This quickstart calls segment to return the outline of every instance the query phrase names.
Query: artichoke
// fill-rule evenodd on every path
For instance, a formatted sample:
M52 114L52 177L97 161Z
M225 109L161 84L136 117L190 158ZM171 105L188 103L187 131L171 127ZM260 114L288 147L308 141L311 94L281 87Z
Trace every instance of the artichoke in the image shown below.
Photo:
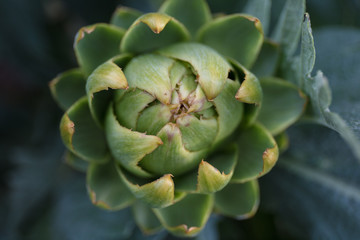
M306 102L304 94L290 82L274 77L279 49L277 44L265 39L261 23L256 17L243 14L213 17L206 2L202 0L166 0L158 12L143 14L135 10L122 7L116 10L109 24L100 23L81 28L75 38L74 47L79 67L61 74L49 84L55 99L66 112L60 122L61 137L67 149L66 162L75 168L86 171L88 192L92 203L107 210L118 210L132 206L135 220L144 233L152 233L164 228L175 235L184 236L194 236L203 228L212 212L240 219L248 218L255 214L259 203L259 190L257 179L270 171L277 161L279 153L287 144L285 130L301 116Z

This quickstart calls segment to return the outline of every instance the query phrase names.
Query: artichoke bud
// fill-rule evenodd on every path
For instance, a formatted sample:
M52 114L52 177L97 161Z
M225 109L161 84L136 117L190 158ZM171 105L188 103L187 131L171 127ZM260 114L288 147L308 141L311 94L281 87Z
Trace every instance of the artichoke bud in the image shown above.
M219 125L219 114L213 101L219 96L214 96L211 100L205 95L206 89L224 88L227 83L226 78L231 67L217 52L203 45L191 43L184 43L160 50L156 53L140 55L132 59L123 70L129 86L122 95L114 104L114 111L119 124L131 130L159 137L163 143L152 152L139 159L139 166L148 172L159 176L170 173L175 176L186 172L200 163L215 143L221 139L217 138ZM171 54L165 53L174 51L173 48L180 52L191 52L187 49L198 49L194 54L201 50L218 61L222 67L216 75L211 73L211 68L203 68L197 73L196 67L186 62L177 59L177 53ZM236 99L228 99L232 104L241 105ZM164 164L159 167L158 159L164 159ZM200 77L205 84L201 84ZM192 156L186 160L185 156ZM217 95L222 95L220 90ZM236 117L239 122L241 117ZM232 119L236 118L230 115Z
M132 205L134 209L135 221L144 232L155 232L163 227L175 235L194 236L203 228L213 209L219 213L239 219L250 217L256 212L259 200L258 178L271 170L278 158L279 150L274 137L282 133L301 116L306 100L297 86L269 74L276 72L274 61L278 53L272 42L266 49L266 53L261 52L262 46L267 46L260 23L257 18L247 15L237 14L213 18L205 0L166 0L158 12L141 15L138 11L126 8L119 8L113 16L110 24L97 24L81 29L75 39L74 47L80 68L63 73L53 80L50 85L52 94L61 107L66 111L60 123L61 137L68 151L66 162L76 168L87 171L87 185L91 201L99 207L116 210ZM266 77L259 80L252 70L260 69Z

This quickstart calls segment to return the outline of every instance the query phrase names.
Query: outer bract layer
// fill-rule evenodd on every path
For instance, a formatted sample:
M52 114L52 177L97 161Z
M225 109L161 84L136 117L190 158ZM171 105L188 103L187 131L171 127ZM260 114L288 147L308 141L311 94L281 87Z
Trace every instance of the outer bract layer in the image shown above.
M135 10L124 8L117 9L110 24L96 24L80 29L75 39L74 47L80 68L61 74L49 84L54 97L65 112L60 125L61 136L67 149L67 162L79 170L87 171L87 186L92 202L102 208L117 210L133 205L136 222L145 233L154 233L163 227L173 234L183 236L194 236L203 228L213 210L228 216L242 219L252 216L256 212L259 200L257 178L269 172L277 161L279 151L273 135L280 134L300 117L305 103L304 95L293 85L281 79L269 77L260 80L248 68L266 69L263 59L259 67L257 59L263 45L264 37L260 21L253 16L238 14L213 18L205 0L167 0L157 13L142 14ZM274 62L270 62L269 67L274 68Z

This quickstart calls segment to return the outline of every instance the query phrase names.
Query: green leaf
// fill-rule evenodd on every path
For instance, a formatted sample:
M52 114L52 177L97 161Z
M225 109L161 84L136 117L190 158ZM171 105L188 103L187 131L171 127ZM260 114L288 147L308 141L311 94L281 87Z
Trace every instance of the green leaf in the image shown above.
M218 169L205 161L201 161L199 168L198 179L198 191L201 193L209 194L220 190L227 185L231 178L233 169L231 171L227 171L227 173L223 172L222 172ZM236 161L233 161L233 168L235 165Z
M197 188L198 192L210 194L219 191L226 186L229 182L233 174L238 158L238 148L234 145L229 148L225 151L223 151L208 159L208 161L202 161L199 166L197 179L198 181Z
M112 91L109 89L125 89L128 87L128 83L119 63L124 63L130 60L130 55L122 54L100 65L89 77L86 83L86 92L87 94L91 112L94 119L95 119L99 126L103 126L105 116L107 108L112 97Z
M170 79L172 88L175 89L178 83L179 86L180 84L179 89L180 89L182 84L185 84L188 91L191 91L195 89L197 84L195 82L195 77L192 73L191 70L182 63L178 61L176 61L174 65L170 68L169 75ZM187 93L185 98L186 98L189 93Z
M253 1L248 1L243 12L256 17L259 19L262 25L264 34L267 35L270 24L271 6L271 0L251 0Z
M124 34L124 30L117 27L106 24L97 24L85 27L80 29L75 38L74 47L77 59L79 64L85 75L89 75L96 67L108 60L114 56L120 53L119 45Z
M154 209L156 215L164 227L169 231L175 235L182 236L188 236L186 237L194 236L200 232L205 225L211 213L213 206L213 195L193 194L188 194L185 198L178 202L166 208Z
M123 7L123 6L117 8L111 18L110 23L120 28L124 29L128 29L136 19L140 17L142 13L139 11L131 8Z
M289 145L289 139L288 135L285 131L283 132L282 132L278 134L274 137L279 149L279 152L282 153L286 151L288 149Z
M146 132L147 134L154 135L158 134L158 133L170 120L172 116L171 109L166 105L160 104L156 104L145 109L141 114L138 119L136 130L142 132Z
M296 50L298 46L299 41L301 32L301 24L303 20L305 11L305 0L287 0L285 6L284 6L279 19L272 36L272 39L276 42L280 44L282 50L286 61L286 58L291 57Z
M146 91L151 94L164 104L170 104L171 100L172 92L172 86L169 75L169 69L174 65L174 60L163 56L152 54L147 54L145 55L141 55L133 59L126 67L124 71L130 87L134 88L138 88Z
M155 100L153 96L146 92L142 90L134 88L136 89L130 89L126 90L120 99L114 103L114 109L117 119L121 125L129 129L136 130L137 121L141 112L146 108L148 104ZM145 130L140 132L146 132ZM153 133L148 133L151 134Z
M207 24L199 30L197 39L201 42L213 48L223 55L234 59L247 68L250 68L256 59L260 50L263 40L263 34L260 21L256 18L247 15L236 14L218 18Z
M53 97L57 102L62 109L66 111L68 108L80 98L86 95L85 88L86 81L85 77L82 72L78 69L73 69L65 72L59 75L49 83L49 86Z
M216 193L215 194L215 211L227 216L232 217L238 219L246 219L252 217L256 212L258 208L259 202L259 188L257 180L253 180L245 183L231 183L227 185L224 189Z
M163 55L177 59L189 63L193 68L194 74L201 87L205 94L208 100L212 100L219 95L224 85L231 67L224 58L212 49L204 45L196 43L180 43L160 50L159 53Z
M354 133L353 129L357 130L356 122L360 116L354 117L355 123L352 130L345 121L337 114L330 111L329 107L331 103L331 91L327 80L320 71L313 78L308 74L311 73L315 57L315 51L311 28L310 25L308 16L307 14L303 24L301 60L302 77L304 85L304 90L310 98L311 108L312 111L310 117L317 122L325 125L340 133L340 134L351 147L356 156L360 161L360 140ZM347 102L342 107L341 105L340 110L346 108L348 112L359 112L354 110L353 106L355 107L358 105ZM340 83L339 87L344 89L344 85L346 90L344 91L338 101L342 101L343 97L349 95L350 88L346 84ZM332 67L337 68L341 61L337 61ZM336 56L336 59L339 54L344 54L345 51L340 51ZM342 70L339 79L343 79L343 72ZM351 49L356 45L356 43L350 47L352 52L355 50ZM353 96L357 97L358 95L356 91ZM346 41L346 36L344 36L342 41ZM334 40L333 44L338 45L338 43ZM357 74L354 74L353 78L357 78ZM354 69L358 69L357 65ZM346 49L348 46L344 45ZM347 63L345 66L349 66Z
M255 179L265 174L270 171L277 161L279 153L277 145L274 139L268 131L264 127L259 124L254 124L249 128L242 130L238 138L239 155L237 164L231 181L240 183Z
M179 127L181 132L183 144L186 149L191 152L198 151L211 147L215 138L217 134L218 126L217 120L214 118L207 119L203 118L198 119L197 117L188 114L181 117L177 118L176 123Z
M109 147L113 157L125 168L129 171L136 175L144 177L149 177L152 175L138 166L139 161L146 155L154 151L159 145L163 144L160 138L155 136L145 134L128 129L120 125L115 116L113 110L112 103L109 107L107 115L105 121L105 132Z
M159 13L149 13L142 16L135 21L130 27L124 36L123 40L121 42L120 48L122 52L128 52L137 54L151 51L156 49L162 47L178 42L187 41L190 37L188 30L179 22L175 19L167 15Z
M265 39L261 49L258 57L251 70L254 74L256 76L259 78L273 76L275 75L278 68L279 62L280 52L279 45L275 43Z
M117 172L113 161L109 161L108 163L104 164L100 164L92 163L89 167L87 173L87 186L90 198L93 204L105 209L112 210L119 210L124 208L132 204L134 200L134 197L127 187L123 182Z
M155 174L160 175L167 173L177 176L188 171L198 165L199 163L206 153L207 149L199 151L191 152L186 149L183 142L180 129L175 123L169 123L163 127L157 135L161 140L164 143L153 152L145 156L140 162L140 166L150 172Z
M148 205L140 201L136 201L132 208L133 214L134 214L134 218L138 226L139 226L143 233L148 234L153 234L157 232L162 229L162 225L161 224L152 210Z
M242 121L242 126L246 127L251 125L255 122L261 108L262 98L263 100L263 94L260 83L256 76L250 72L240 64L234 60L230 60L233 65L236 72L239 77L244 78L239 80L241 85L236 94L235 97L237 100L248 104L244 104L244 118Z
M66 147L76 155L81 158L87 161L94 162L105 162L110 159L110 155L107 148L105 137L101 129L98 128L98 127L92 118L89 107L86 97L83 97L70 107L64 115L61 120L60 127L60 131L62 139Z
M202 0L166 0L160 9L159 12L167 14L175 18L185 25L191 34L194 37L199 28L211 20L211 13L206 1Z
M64 159L65 163L72 167L73 168L77 170L82 172L86 172L88 168L89 164L89 162L85 161L70 151L66 151L64 155Z
M258 116L258 121L264 125L268 129L272 135L276 135L283 131L298 120L302 114L306 107L307 99L305 95L294 85L281 79L270 77L261 79L261 84L263 91L264 97L262 106L260 112Z
M174 203L175 197L175 188L174 183L172 179L172 174L166 174L159 178L153 181L151 180L141 178L134 176L127 172L118 165L117 168L119 174L126 185L137 199L141 200L145 202L151 206L149 207L156 208L162 208L170 205Z
M225 150L210 158L206 161L201 161L197 170L174 179L177 191L182 191L194 193L201 193L210 194L219 191L226 186L229 182L232 176L237 162L238 156L238 150L235 144Z
M215 98L213 102L215 106L216 110L218 114L218 134L214 142L217 143L221 141L227 137L237 128L241 121L243 116L243 103L239 102L235 98L236 93L240 86L239 81L234 81L227 79L224 87L221 93Z
M235 98L239 101L250 104L260 105L262 101L263 95L262 97L262 92L261 85L258 80L257 77L240 64L238 62L231 60L233 61L231 61L239 75L244 76L244 77L241 81L241 85L236 94Z
M286 231L301 239L322 238L357 239L360 235L360 230L357 224L360 220L360 192L359 188L360 176L360 164L349 147L339 134L326 127L312 124L302 124L289 129L289 135L291 144L289 149L282 157L276 167L265 177L260 180L260 187L262 191L262 208L277 216L276 221ZM325 34L323 40L329 41L329 35ZM352 41L357 42L357 38Z
M196 79L194 75L192 74L190 74L185 76L181 79L178 89L179 87L178 93L179 91L179 96L180 100L184 101L194 90L196 90L198 85L197 85L195 81Z
M200 112L209 108L213 106L208 100L207 102L207 97L206 97L204 92L200 85L197 85L196 90L189 94L187 101L188 99L188 104L190 105L189 109L186 111L189 113L196 112Z

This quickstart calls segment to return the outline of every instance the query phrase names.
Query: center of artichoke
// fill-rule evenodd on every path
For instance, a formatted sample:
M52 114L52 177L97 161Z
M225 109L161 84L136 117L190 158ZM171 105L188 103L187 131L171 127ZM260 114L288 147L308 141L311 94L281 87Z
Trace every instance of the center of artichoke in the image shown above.
M212 104L205 99L201 99L200 102L198 98L196 101L196 95L195 90L191 90L193 91L184 99L181 97L181 93L179 91L179 87L177 87L173 92L172 103L170 104L171 112L171 117L170 122L176 123L177 119L185 116L189 114L198 118L204 117L202 112L198 110L202 110L203 105L208 104L207 108L212 108Z
M116 91L114 102L114 111L116 119L121 126L147 139L151 143L143 142L150 146L145 154L140 156L137 160L137 167L151 174L159 176L166 174L178 176L187 172L199 164L206 156L214 145L229 135L236 125L227 122L226 119L236 118L236 124L241 118L242 106L234 97L238 84L234 81L226 79L231 67L224 59L213 50L202 45L190 43L184 43L160 50L156 53L145 54L134 57L125 67L124 74L128 83L128 88ZM235 107L237 111L227 111L228 106ZM125 163L124 168L133 169ZM223 125L233 125L229 128ZM152 140L156 145L151 145Z
M171 111L172 115L170 121L175 123L177 119L178 118L184 115L185 113L186 115L189 108L188 104L184 102L182 102L182 103L175 106L177 107L172 110Z

